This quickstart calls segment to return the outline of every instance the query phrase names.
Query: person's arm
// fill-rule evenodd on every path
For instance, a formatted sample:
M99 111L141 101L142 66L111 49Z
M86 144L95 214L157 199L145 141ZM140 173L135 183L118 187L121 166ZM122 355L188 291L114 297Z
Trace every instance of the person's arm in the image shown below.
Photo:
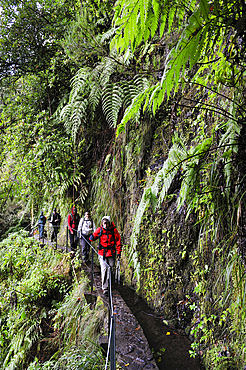
M81 237L82 231L83 222L83 218L81 218L79 222L78 229L78 233L79 237Z
M117 229L115 227L114 232L115 237L116 249L117 257L120 257L121 255L121 249L122 251L121 242L121 238L119 233Z
M71 222L71 216L69 213L68 220L68 226L69 230L71 233L72 235L73 233Z
M95 230L95 231L89 238L90 241L94 241L98 239L99 238L100 228L100 227Z
M92 221L93 223L93 232L95 232L96 228L94 221Z

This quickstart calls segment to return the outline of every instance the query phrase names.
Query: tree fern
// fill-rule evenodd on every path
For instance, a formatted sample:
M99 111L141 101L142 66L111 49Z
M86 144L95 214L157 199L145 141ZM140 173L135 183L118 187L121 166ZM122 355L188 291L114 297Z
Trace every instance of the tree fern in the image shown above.
M160 25L163 33L166 23L172 24L172 19L175 17L180 24L175 23L175 27L180 28L181 33L178 40L167 55L164 64L164 73L163 71L161 82L157 81L155 87L151 87L140 93L138 98L136 97L134 103L127 109L118 129L118 133L122 131L126 123L136 115L136 101L139 109L141 108L141 104L155 114L157 110L166 98L169 98L172 93L176 93L180 87L184 86L186 74L199 62L204 62L205 66L201 63L193 79L194 84L196 81L196 76L204 76L204 69L211 58L217 58L214 69L218 60L221 65L225 66L225 56L221 52L226 39L222 37L228 32L225 23L228 15L231 10L228 4L221 4L223 10L220 16L215 16L207 0L203 0L197 3L193 1L180 4L176 2L164 2L160 14ZM143 39L143 29L148 31L148 16L153 12L157 17L158 11L158 5L155 9L154 0L149 8L150 1L138 2L134 1L119 1L116 6L115 21L117 28L116 35L112 42L112 46L116 45L122 52L128 50L130 44L133 51ZM145 19L145 23L138 26L137 30L133 29L134 34L126 38L124 36L130 33L129 26L131 18L136 19L138 13L138 19ZM140 2L145 11L140 11ZM168 32L173 30L171 25Z
M115 82L111 82L112 76L119 72L124 71L124 64L122 64L122 59L106 57L92 69L84 68L78 71L72 82L72 88L68 103L60 110L60 119L63 120L65 127L72 135L73 141L75 141L80 129L86 127L94 119L96 109L101 105L106 120L111 127L116 127L118 121L119 113L127 108L138 94L149 86L146 76L136 75L132 80L127 81L122 78Z
M116 47L118 50L125 51L130 47L133 52L142 41L146 41L150 36L152 37L157 33L158 29L161 38L168 22L170 32L172 30L174 18L183 14L184 9L193 9L195 2L194 0L190 1L185 0L181 3L177 1L166 0L162 4L157 0L140 0L142 1L134 0L120 0L116 2L115 13L113 22L116 30L116 34L111 43L111 48Z

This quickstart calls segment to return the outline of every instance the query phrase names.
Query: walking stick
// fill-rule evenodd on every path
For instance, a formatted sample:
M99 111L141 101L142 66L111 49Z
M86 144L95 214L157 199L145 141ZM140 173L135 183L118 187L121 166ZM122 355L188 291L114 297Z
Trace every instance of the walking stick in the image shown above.
M120 284L120 259L118 259L117 262L116 267L115 282L119 284Z

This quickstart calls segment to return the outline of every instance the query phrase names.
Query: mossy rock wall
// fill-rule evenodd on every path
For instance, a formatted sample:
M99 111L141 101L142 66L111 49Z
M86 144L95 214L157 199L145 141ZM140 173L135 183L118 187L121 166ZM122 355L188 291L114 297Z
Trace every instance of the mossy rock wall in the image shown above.
M228 260L228 252L237 256L235 239L231 239L227 249L223 244L227 225L220 223L217 232L217 240L213 240L209 223L204 222L204 211L201 206L195 213L188 213L186 205L178 206L183 175L181 166L173 180L162 203L155 209L155 198L150 202L141 219L137 220L138 214L145 189L152 186L158 173L169 156L174 129L181 136L185 138L185 145L192 145L192 121L183 120L182 115L177 121L170 120L170 111L164 107L160 115L151 121L147 116L143 117L141 124L128 124L126 131L115 138L106 157L104 165L93 169L93 178L94 184L91 199L94 217L98 223L104 214L110 214L122 237L123 250L121 262L121 270L125 284L132 286L164 320L176 327L183 329L195 341L194 352L205 356L208 366L212 369L220 352L217 348L223 347L220 341L233 339L233 348L227 353L238 353L238 363L242 363L241 350L245 336L241 333L236 336L241 321L238 303L238 281L234 269L226 282L225 276ZM141 232L135 234L134 225L137 221ZM233 267L237 272L238 266L242 269L240 264ZM134 242L131 235L136 235ZM228 300L229 288L231 296ZM234 250L231 246L235 243Z
M179 193L181 172L179 172L174 180L167 197L158 211L154 213L151 207L147 210L141 224L141 231L138 238L137 249L139 256L141 268L140 282L137 283L133 267L129 264L131 252L131 238L135 215L145 186L152 183L157 172L162 166L168 154L168 146L171 142L171 133L167 126L167 121L164 114L160 120L150 120L146 117L141 126L127 127L126 132L117 137L108 155L108 159L101 171L96 170L94 174L93 211L95 219L99 222L104 213L110 214L122 236L123 247L122 266L125 282L137 289L139 294L148 301L149 305L164 316L168 320L178 321L177 305L181 301L186 299L186 295L192 295L193 287L190 275L192 271L192 262L188 255L197 247L197 233L195 225L195 215L186 220L186 211L184 207L177 213L177 198Z

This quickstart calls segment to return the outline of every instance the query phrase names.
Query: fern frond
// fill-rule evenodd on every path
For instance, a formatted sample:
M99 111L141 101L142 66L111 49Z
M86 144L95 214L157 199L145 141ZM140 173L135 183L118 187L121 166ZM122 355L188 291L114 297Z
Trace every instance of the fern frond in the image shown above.
M135 98L141 93L150 87L149 81L148 80L145 76L137 75L130 81L125 82L122 84L122 88L124 93L123 100L123 104L124 108L125 108L129 107L133 102L134 97Z
M34 320L26 321L21 325L18 324L14 330L16 330L16 334L13 333L12 339L9 348L9 352L4 361L3 367L7 370L14 370L25 360L27 353L35 342L39 336L37 329L37 324L35 318Z
M115 30L114 28L110 28L109 30L102 35L101 35L100 39L100 43L102 44L107 41L112 39L112 38L115 34Z
M194 0L190 1L183 0L183 2L167 0L161 3L157 0L117 0L115 8L115 14L113 23L116 30L116 34L111 43L111 50L115 47L122 52L124 52L130 47L133 52L138 45L143 41L146 41L151 36L153 37L159 29L160 36L163 35L166 24L168 23L169 33L172 29L175 16L177 20L184 12L184 10L193 10L196 3ZM205 1L202 8L206 7Z
M76 97L85 91L85 86L87 86L90 82L90 73L91 71L87 68L83 68L79 70L73 78L71 82L72 88L69 101L70 100L72 103L75 99L76 101Z
M146 87L150 85L145 84L145 90L140 93L137 95L135 97L132 101L131 104L126 110L122 120L118 126L117 129L117 135L122 132L124 131L126 125L129 121L134 119L138 121L140 114L140 110L144 103L146 99L149 95L150 91L153 91L153 86L152 88Z
M102 88L106 86L110 81L110 78L112 74L116 72L116 68L117 64L112 58L107 57L105 58L104 58L103 62L101 65L101 66L100 83Z
M119 85L115 84L108 84L103 91L102 96L102 108L108 122L111 127L115 127L117 123L118 115L120 109L122 105L123 91Z

